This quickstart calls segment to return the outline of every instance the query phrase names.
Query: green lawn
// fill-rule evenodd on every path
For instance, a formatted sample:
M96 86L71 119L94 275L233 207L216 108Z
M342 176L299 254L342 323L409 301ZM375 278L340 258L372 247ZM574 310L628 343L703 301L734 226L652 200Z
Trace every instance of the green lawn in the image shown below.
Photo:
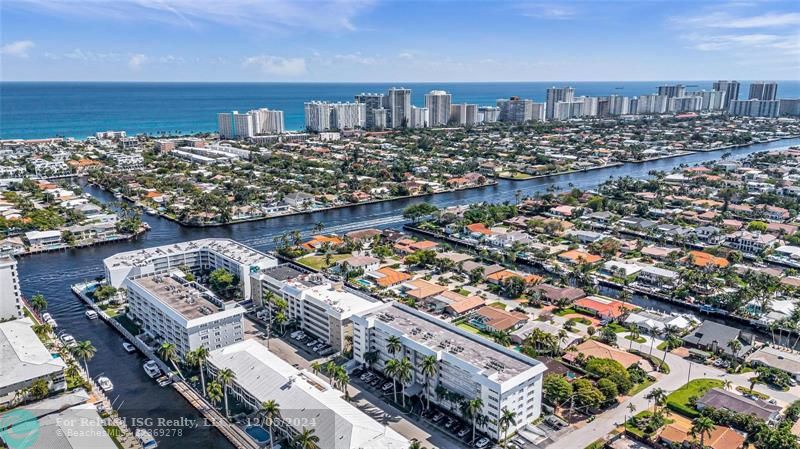
M352 256L349 254L334 254L330 256L330 265L326 264L326 256L318 256L314 255L306 256L296 260L297 263L301 264L316 270L322 270L327 268L332 265L334 265L338 262L346 259Z
M614 322L609 323L605 326L608 327L612 329L615 333L619 333L628 332L629 330L623 326L618 323Z
M741 386L737 386L736 389L739 392L743 394L750 394L757 397L762 400L768 400L769 396L763 393L756 391L755 390L751 392L749 388Z
M458 327L471 333L476 334L481 334L481 331L478 329L465 322L464 322L457 324L457 328Z
M556 317L557 316L561 316L562 317L571 314L579 313L574 309L572 308L565 308L565 309L555 312Z
M716 379L710 379L704 378L693 380L668 395L666 403L669 408L690 418L693 418L699 415L699 412L688 403L692 397L700 398L708 391L714 388L720 388L724 385L723 381Z
M634 341L635 342L641 344L645 343L647 340L643 337L632 338L632 335L627 335L623 337L625 338L625 339Z
M657 349L662 351L666 351L667 347L667 343L668 342L664 341L662 342L656 346Z
M628 394L628 396L634 396L645 389L652 385L656 381L654 380L645 380L645 381L641 383L634 386Z

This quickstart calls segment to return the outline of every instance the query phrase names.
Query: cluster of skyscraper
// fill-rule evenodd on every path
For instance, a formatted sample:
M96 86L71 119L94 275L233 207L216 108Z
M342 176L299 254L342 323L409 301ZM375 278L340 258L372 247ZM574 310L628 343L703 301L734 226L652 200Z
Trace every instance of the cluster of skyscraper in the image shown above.
M270 110L266 108L262 108L244 113L233 111L229 113L218 113L217 116L219 136L223 139L232 139L249 138L257 135L274 134L279 134L285 132L284 123L284 111Z
M353 102L310 101L305 103L305 128L312 132L359 129L373 130L451 126L468 126L499 121L509 123L629 115L650 115L708 111L726 111L733 115L761 117L800 116L800 99L777 99L777 82L751 82L747 100L739 100L740 82L722 80L713 83L712 90L687 91L687 86L679 84L659 86L655 93L630 97L617 95L599 96L575 96L575 89L571 87L553 87L546 90L546 102L542 103L513 96L506 99L498 99L495 106L480 106L476 104L453 104L451 93L441 90L433 90L426 94L423 108L412 105L411 90L404 88L391 88L385 93L362 93L355 96ZM218 114L218 128L221 138L247 138L259 135L284 133L284 112L264 108L243 113L235 112Z
M459 126L470 126L485 122L497 121L499 109L495 107L480 107L476 104L453 104L451 94L441 90L434 90L426 94L424 107L413 106L411 102L411 90L403 88L391 88L385 93L362 93L355 96L352 103L334 103L315 101L305 103L305 121L306 129L313 131L341 130L358 128L376 130L384 129L437 127L450 125Z

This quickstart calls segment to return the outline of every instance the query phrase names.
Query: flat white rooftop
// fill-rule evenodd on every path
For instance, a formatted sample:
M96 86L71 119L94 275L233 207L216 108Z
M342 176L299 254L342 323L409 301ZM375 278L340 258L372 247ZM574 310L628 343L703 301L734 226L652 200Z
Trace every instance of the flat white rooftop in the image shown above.
M313 428L320 439L318 447L328 449L408 449L409 441L397 432L381 424L342 398L342 393L328 386L325 381L306 371L299 371L277 356L255 340L246 340L211 352L208 362L217 368L229 368L236 374L235 381L259 402L274 400L279 404L282 418L290 423Z
M172 255L176 255L203 250L210 250L223 255L244 265L257 265L265 259L275 261L274 257L261 252L230 239L216 239L210 238L184 242L120 253L105 259L104 262L107 267L114 268L121 266L145 266L151 264L153 259Z
M61 358L54 358L32 330L32 322L27 319L19 319L0 323L0 388L29 380L38 377L59 372L67 366Z
M481 337L462 330L437 318L395 303L371 312L366 317L372 317L389 327L393 328L408 338L434 351L447 352L477 368L486 376L500 383L504 382L530 369L542 365L537 360L505 349Z
M129 279L129 282L136 285L149 293L156 299L180 315L188 321L205 317L222 311L221 301L215 297L213 293L195 283L177 279L169 274L154 274ZM219 300L219 304L214 302Z

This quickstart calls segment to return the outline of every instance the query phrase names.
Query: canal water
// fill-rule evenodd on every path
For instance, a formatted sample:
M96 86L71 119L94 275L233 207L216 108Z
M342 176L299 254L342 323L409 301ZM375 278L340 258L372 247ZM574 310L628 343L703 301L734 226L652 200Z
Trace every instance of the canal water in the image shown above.
M680 157L566 175L546 177L525 181L501 181L495 186L418 198L398 200L221 227L199 228L183 227L165 219L145 215L144 220L152 227L151 231L133 241L112 243L93 247L23 257L18 262L22 291L28 297L41 292L48 300L48 310L59 323L59 330L69 332L79 340L91 340L98 352L89 363L91 376L106 375L116 386L110 396L123 417L130 423L135 419L152 419L142 426L166 433L157 437L160 448L225 449L232 447L217 430L204 424L199 413L171 388L159 388L140 368L144 361L141 356L127 354L121 347L122 338L101 320L89 321L84 316L85 307L71 292L70 285L103 276L102 259L119 252L207 237L231 238L261 250L271 250L274 238L284 232L300 229L306 236L317 222L325 223L325 232L342 233L365 227L397 227L403 223L402 210L410 204L427 201L441 207L484 201L490 202L513 201L518 190L523 196L546 191L551 185L561 190L576 187L584 189L593 188L611 177L630 177L645 178L653 170L667 171L680 164L695 164L719 158L726 152L731 152L735 158L762 151L800 145L800 139L792 139L728 150L694 154ZM85 190L103 201L114 202L113 196L90 185ZM159 425L158 418L195 423L196 427Z

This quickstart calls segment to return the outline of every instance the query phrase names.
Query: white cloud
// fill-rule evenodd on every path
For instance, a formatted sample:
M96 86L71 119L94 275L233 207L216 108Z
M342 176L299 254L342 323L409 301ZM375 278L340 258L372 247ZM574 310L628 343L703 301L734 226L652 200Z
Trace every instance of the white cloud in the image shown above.
M10 6L60 15L70 15L105 20L148 21L197 28L207 24L218 24L259 29L310 29L322 31L353 31L357 29L354 20L359 14L372 5L373 0L308 0L304 1L286 0L126 0L103 1L99 0L17 0Z
M129 57L128 62L128 66L133 69L139 69L142 65L148 61L148 59L146 55L140 53L138 54L134 54Z
M359 51L355 53L345 54L340 54L334 55L333 59L337 62L342 62L359 64L366 65L372 65L377 63L380 61L374 57L363 56Z
M524 4L519 6L524 16L542 19L557 20L568 20L573 19L578 15L578 11L574 6L570 5L550 3L534 3L532 4Z
M758 28L768 28L792 26L800 26L800 13L769 13L761 15L748 17L733 17L724 13L719 13L703 19L707 27L718 28L745 29ZM700 18L695 18L695 20L700 20Z
M306 74L306 61L302 58L290 58L268 55L259 55L246 58L243 63L244 67L256 66L260 69L262 73L269 75L282 76L296 76Z
M9 43L0 47L0 54L24 58L28 58L29 56L28 52L35 46L34 42L29 40L22 40Z

